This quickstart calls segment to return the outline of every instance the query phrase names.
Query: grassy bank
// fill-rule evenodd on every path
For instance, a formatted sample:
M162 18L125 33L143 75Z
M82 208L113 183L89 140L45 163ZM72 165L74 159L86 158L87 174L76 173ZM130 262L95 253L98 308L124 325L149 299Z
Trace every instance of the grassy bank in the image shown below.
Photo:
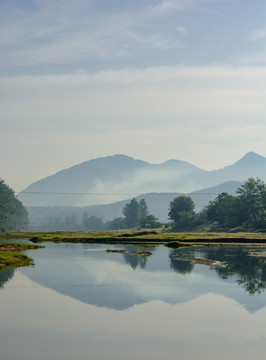
M25 238L30 239L33 243L50 242L60 242L83 243L107 243L111 244L134 243L150 243L157 244L173 241L200 243L244 243L266 244L266 233L246 233L242 232L236 233L224 233L198 232L170 233L155 231L113 231L103 232L97 231L99 232L35 232L13 233L0 233L0 238L8 239Z
M208 232L174 233L170 233L155 231L111 231L109 232L35 232L13 233L0 233L0 239L30 239L34 244L28 244L9 242L0 243L0 271L9 267L29 266L33 264L33 260L24 254L18 253L21 251L43 247L35 244L45 242L64 243L84 243L121 244L151 244L155 245L164 244L169 247L177 248L194 244L213 245L217 244L222 245L261 245L266 246L266 233L246 233L242 232L236 233L212 233ZM148 256L148 254L137 254L140 256Z
M42 248L42 246L38 245L28 244L14 243L8 242L10 243L0 243L0 271L11 267L18 267L32 265L34 264L32 258L31 258L24 254L21 254L20 251L24 251L26 250Z

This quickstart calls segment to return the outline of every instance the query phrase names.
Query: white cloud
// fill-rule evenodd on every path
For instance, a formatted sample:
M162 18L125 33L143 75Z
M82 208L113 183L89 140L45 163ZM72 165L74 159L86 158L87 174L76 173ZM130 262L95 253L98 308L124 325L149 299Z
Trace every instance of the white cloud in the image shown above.
M266 28L260 28L262 29L257 29L251 32L250 37L249 35L250 40L256 41L258 40L265 39L266 37Z
M254 65L265 65L266 63L266 51L259 51L257 52L252 52L254 53L247 54L239 58L239 62L243 64L246 64L251 66Z
M164 31L164 27L155 26L151 11L144 5L131 11L129 7L123 12L115 10L99 14L85 2L79 1L74 5L68 2L37 2L38 6L34 10L28 11L14 9L10 10L12 14L3 19L0 30L2 34L0 44L2 46L1 67L24 66L46 64L69 64L87 60L98 59L108 60L118 58L128 58L133 54L137 55L140 49L162 49L178 47L178 38ZM186 1L171 1L171 6L183 8ZM162 4L163 8L170 5Z
M185 34L187 33L187 28L185 27L177 27L176 30L177 31L182 33Z
M181 89L185 90L181 81L186 81L189 88L197 87L197 81L201 82L201 88L210 82L218 89L222 83L227 89L233 85L222 80L230 80L236 85L245 81L249 81L249 88L251 84L257 88L264 88L264 79L266 75L266 67L243 67L221 66L204 66L200 67L190 66L161 66L157 67L149 67L141 69L135 68L126 68L119 70L112 69L95 72L89 72L81 70L71 74L55 75L37 75L1 76L1 82L4 96L9 87L25 87L29 88L38 86L41 89L47 86L57 87L61 86L75 88L82 86L111 84L134 85L138 86L142 85L163 84L163 83L174 84ZM239 89L244 90L240 85Z
M0 78L1 132L1 150L8 156L0 161L3 173L15 174L17 170L20 176L12 176L11 182L31 182L29 178L34 176L34 180L73 164L93 158L118 153L123 153L155 163L172 158L186 160L204 168L220 167L216 160L221 152L220 166L231 164L231 155L236 160L252 149L263 155L265 150L264 138L260 135L264 133L266 67L176 67L152 67L144 69L134 69L112 70L90 73L82 71L73 74L42 76L13 76ZM9 164L16 164L12 171ZM24 178L20 175L25 172Z
M52 76L34 76L2 77L0 90L1 100L2 118L6 125L6 129L12 129L13 123L27 122L34 129L39 127L46 128L50 122L53 128L61 131L62 123L67 128L66 121L72 122L75 118L76 127L90 127L90 131L104 131L107 123L111 122L115 126L148 128L152 125L160 124L160 119L164 119L164 123L182 122L184 117L193 119L230 117L234 116L243 119L255 116L265 116L265 109L264 105L266 68L200 67L153 67L155 68L137 69L111 70L92 73L80 72L71 74Z
M247 41L246 55L239 59L238 44L235 54L215 48L220 41L214 36L227 36L225 32L217 34L217 28L222 29L227 15L227 11L231 11L227 29L229 35L234 28L237 32L242 28L231 0L178 0L163 0L138 2L126 1L120 6L102 5L101 1L91 0L64 1L34 0L16 8L14 4L22 4L22 2L11 2L0 15L1 19L1 73L46 73L55 74L59 69L70 73L60 75L4 76L0 77L1 133L1 151L8 156L1 160L1 171L11 174L10 164L14 164L12 181L25 181L25 176L32 176L31 166L39 177L60 168L91 158L116 153L124 153L154 162L175 158L187 160L209 168L217 164L215 157L218 152L230 155L230 147L237 147L236 159L251 149L259 151L263 149L260 126L265 117L265 97L266 57L260 42ZM218 59L208 54L221 51L230 60L233 55L242 66L177 66L176 63L207 64ZM252 32L247 28L251 35L250 40L264 39L265 27ZM223 37L221 44L235 49L232 38ZM218 134L224 134L228 143L224 144ZM77 69L103 69L92 72ZM237 128L245 130L237 135ZM244 11L243 15L248 13L248 4ZM19 178L24 171L24 180ZM220 6L224 1L228 6ZM225 58L219 59L221 65ZM212 22L206 22L211 16Z
M191 1L189 0L165 0L158 4L153 7L153 11L157 12L158 13L165 13L173 11L180 11L186 9L191 3Z

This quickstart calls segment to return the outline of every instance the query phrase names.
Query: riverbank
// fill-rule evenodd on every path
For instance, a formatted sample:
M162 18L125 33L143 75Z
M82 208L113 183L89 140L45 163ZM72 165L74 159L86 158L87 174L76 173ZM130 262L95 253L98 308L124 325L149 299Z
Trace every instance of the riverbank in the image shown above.
M34 264L32 258L19 252L44 247L36 244L41 243L50 242L59 243L76 243L91 244L95 243L106 244L119 244L123 245L127 244L138 245L165 245L169 247L175 248L194 245L211 246L249 246L266 247L266 233L210 233L206 232L176 233L169 233L157 231L148 231L120 231L98 232L38 232L0 233L0 239L11 240L8 242L0 242L0 271L7 268L14 267L26 266ZM12 241L17 239L27 239L34 244L16 243Z
M32 244L26 244L9 242L7 243L0 243L0 271L5 269L7 268L34 265L33 259L24 254L21 254L20 251L24 251L29 250L43 248L43 246Z
M118 244L164 244L171 241L179 241L184 243L214 245L220 244L227 245L251 245L255 244L260 245L266 245L266 233L225 233L191 232L169 233L157 231L112 231L104 232L96 231L94 232L35 232L13 233L0 233L0 238L5 239L27 239L36 244L44 242L53 242L58 243L62 242L73 243L95 243Z

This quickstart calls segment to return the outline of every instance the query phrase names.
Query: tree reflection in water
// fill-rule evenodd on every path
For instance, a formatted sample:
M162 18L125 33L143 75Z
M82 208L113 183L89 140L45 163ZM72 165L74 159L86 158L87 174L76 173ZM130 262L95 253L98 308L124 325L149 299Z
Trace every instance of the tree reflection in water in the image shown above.
M169 254L170 262L170 266L174 271L183 275L191 273L194 267L194 265L193 263L189 261L179 260L174 257L175 254L176 256L176 252L174 251L173 251Z
M215 260L226 263L226 267L211 267L222 279L226 279L232 276L237 276L237 283L247 291L251 295L264 293L266 286L266 258L264 257L251 255L249 249L241 247L236 248L234 247L222 247L209 247L184 249L180 251L174 250L169 253L170 265L173 270L181 274L185 274L190 273L195 265L188 261L181 261L177 259L177 255L185 255L192 258L200 258L211 260Z
M257 293L260 294L265 290L266 286L266 258L257 256L250 255L248 249L242 248L232 249L234 248L227 248L220 247L215 250L217 260L223 258L228 265L224 268L214 268L220 277L227 278L232 275L238 275L237 283L243 287L248 293L252 295ZM209 253L208 256L212 256Z
M147 262L147 257L145 256L140 256L132 254L130 253L136 252L136 248L135 246L125 245L122 247L128 252L123 254L123 258L126 264L129 264L132 268L134 270L138 267L142 268L143 270L146 266ZM154 246L145 246L144 245L143 250L153 252L155 248ZM140 249L139 248L138 246L138 252Z
M14 275L14 269L12 268L8 268L10 269L7 269L0 271L0 288L4 286L4 284L10 280Z
M143 269L146 267L147 259L146 257L134 255L128 254L123 254L123 257L126 264L128 264L135 270L138 266Z

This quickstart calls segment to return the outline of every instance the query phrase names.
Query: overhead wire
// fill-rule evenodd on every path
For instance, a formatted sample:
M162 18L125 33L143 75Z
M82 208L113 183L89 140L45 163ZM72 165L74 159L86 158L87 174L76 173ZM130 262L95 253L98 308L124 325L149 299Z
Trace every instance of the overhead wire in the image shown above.
M52 192L26 191L22 191L18 193L17 194L17 195L21 194L42 195L82 195L103 196L159 196L165 196L169 195L169 196L177 194L194 195L218 195L221 193L215 192L211 192L213 193L207 192L206 193L200 192L185 193L177 192L167 192L139 193L104 193L84 192Z

